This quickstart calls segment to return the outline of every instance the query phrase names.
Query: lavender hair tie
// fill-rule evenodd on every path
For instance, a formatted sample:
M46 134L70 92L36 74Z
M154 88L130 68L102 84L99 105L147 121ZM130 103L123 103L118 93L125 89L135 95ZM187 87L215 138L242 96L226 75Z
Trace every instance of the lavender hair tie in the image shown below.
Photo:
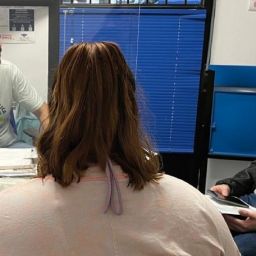
M123 213L123 208L122 203L121 194L118 182L113 172L113 168L112 164L110 160L108 160L106 166L106 172L108 187L107 197L106 200L106 204L105 208L104 213L106 213L110 207L115 214L120 215ZM115 194L117 195L116 198L117 199L115 202Z

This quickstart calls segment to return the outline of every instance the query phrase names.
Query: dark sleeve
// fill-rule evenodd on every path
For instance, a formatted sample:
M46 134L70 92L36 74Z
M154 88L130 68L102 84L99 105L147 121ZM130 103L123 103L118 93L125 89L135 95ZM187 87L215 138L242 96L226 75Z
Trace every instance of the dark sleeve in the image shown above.
M234 177L221 180L216 183L216 185L224 184L228 184L231 189L230 195L234 195L239 196L246 194L252 193L255 190L256 186L256 161L253 161L248 168L245 169L236 174Z

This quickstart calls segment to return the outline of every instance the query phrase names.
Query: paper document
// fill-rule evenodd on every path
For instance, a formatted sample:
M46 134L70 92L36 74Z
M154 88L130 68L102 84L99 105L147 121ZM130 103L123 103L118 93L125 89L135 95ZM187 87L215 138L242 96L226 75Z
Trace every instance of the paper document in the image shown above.
M0 148L0 170L21 169L33 169L35 165L34 161L37 157L36 151L35 148Z
M32 168L20 169L9 169L1 170L0 168L0 178L5 177L35 177L37 173L37 171L35 167L33 166Z

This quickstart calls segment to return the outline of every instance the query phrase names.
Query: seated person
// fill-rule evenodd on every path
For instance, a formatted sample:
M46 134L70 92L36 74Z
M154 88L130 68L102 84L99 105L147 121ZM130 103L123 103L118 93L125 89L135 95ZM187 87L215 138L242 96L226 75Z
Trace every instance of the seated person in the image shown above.
M1 53L2 47L0 43L0 92L1 90L0 97L0 147L19 147L21 143L18 143L16 134L15 133L13 125L11 123L12 107L13 101L14 101L24 106L27 110L32 112L38 117L42 124L43 129L47 126L48 108L47 104L40 98L36 91L25 79L21 71L13 64L7 61L1 59Z
M168 255L238 256L240 254L222 217L212 204L197 190L183 181L159 172L160 164L139 124L139 112L136 100L136 89L134 77L117 45L109 42L74 44L65 54L58 68L50 102L49 125L40 137L37 145L38 157L38 171L40 177L20 186L12 187L0 193L0 255L39 256L53 255L58 256L82 256L86 255L95 256L129 255L133 256Z
M253 161L248 168L245 169L236 174L234 177L218 181L211 189L224 197L231 195L236 196L240 196L246 202L256 208L256 195L254 191L256 187L256 161ZM230 216L225 215L225 219L228 225L232 231L235 231L234 235L234 239L238 246L243 256L256 256L256 212L248 209L244 210L240 210L240 214L246 218L245 220L241 220Z

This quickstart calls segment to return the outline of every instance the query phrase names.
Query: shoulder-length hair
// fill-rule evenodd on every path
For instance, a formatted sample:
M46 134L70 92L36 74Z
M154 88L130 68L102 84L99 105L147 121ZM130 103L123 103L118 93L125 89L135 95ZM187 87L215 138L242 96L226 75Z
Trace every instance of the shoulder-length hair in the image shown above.
M40 137L37 145L38 155L38 172L41 177L51 174L57 182L64 186L68 186L74 180L79 182L82 171L86 171L89 165L97 164L104 170L108 159L118 163L129 178L129 185L136 189L142 189L147 182L155 181L162 177L159 173L159 160L154 154L147 138L140 130L138 108L135 93L135 80L131 71L127 64L123 55L116 44L109 42L99 42L95 43L82 43L71 46L64 56L56 72L52 95L49 104L49 125Z

